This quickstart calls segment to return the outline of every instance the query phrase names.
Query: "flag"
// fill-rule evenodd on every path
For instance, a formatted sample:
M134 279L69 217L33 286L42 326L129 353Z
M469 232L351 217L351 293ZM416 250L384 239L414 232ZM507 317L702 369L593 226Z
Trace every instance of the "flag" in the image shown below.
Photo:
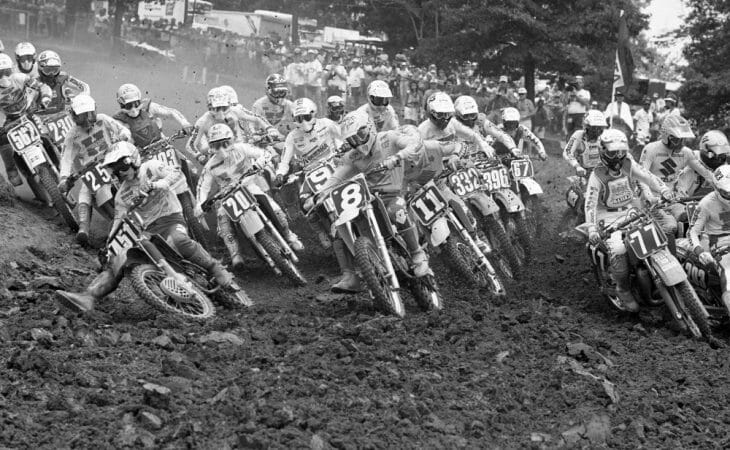
M618 44L616 52L615 64L614 81L613 85L614 91L618 88L623 87L625 92L633 81L633 76L634 64L629 45L629 37L627 25L623 9L620 14L619 23Z

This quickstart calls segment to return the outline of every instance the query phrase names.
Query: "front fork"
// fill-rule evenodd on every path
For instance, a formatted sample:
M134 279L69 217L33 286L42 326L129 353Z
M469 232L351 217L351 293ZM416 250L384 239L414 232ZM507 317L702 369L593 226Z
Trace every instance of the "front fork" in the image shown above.
M375 240L378 251L385 265L390 281L390 288L395 291L399 290L400 287L388 249L373 211L372 202L364 207L365 215L367 219L368 225Z

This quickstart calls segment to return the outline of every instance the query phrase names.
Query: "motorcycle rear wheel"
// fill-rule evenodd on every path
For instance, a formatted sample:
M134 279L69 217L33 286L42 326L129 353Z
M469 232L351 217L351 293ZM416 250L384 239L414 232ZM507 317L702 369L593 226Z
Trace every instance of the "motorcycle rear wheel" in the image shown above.
M78 231L79 226L75 218L63 196L58 189L58 182L56 177L46 162L37 167L36 168L40 181L47 193L50 197L55 208L69 227L73 233L74 232Z
M697 330L693 330L692 323L687 323L688 328L697 339L703 337L711 343L713 338L708 318L703 315L702 306L698 297L688 280L684 280L683 282L671 287L677 296L683 300L684 305L688 310L690 317L686 318L685 323L689 318L696 326L701 335L697 336Z
M493 250L492 255L488 255L495 266L504 276L515 279L520 278L522 271L522 263L518 255L516 250L513 246L502 223L498 220L495 215L488 215L483 218L483 229L488 237Z
M131 272L131 279L132 287L137 294L146 302L157 309L164 312L171 312L191 319L202 320L210 318L215 315L215 309L209 298L193 282L193 288L194 292L190 302L182 303L165 294L160 287L160 283L168 276L156 267L150 264L143 264L134 267Z
M386 270L380 256L369 238L360 236L354 241L354 258L362 278L368 287L377 307L387 314L391 314L401 317L405 317L405 309L399 293L392 290L389 285Z

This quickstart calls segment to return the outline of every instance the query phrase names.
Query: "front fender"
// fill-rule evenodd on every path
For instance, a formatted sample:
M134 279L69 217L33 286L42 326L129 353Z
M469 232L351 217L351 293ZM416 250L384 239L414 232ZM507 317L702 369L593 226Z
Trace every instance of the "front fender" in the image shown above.
M666 286L673 286L687 280L687 275L678 260L670 253L668 249L664 248L650 256L652 266L656 271Z
M243 214L239 220L239 223L241 226L250 237L254 235L264 228L264 223L257 212L253 209L249 209Z
M441 245L448 237L450 233L448 222L446 218L442 216L433 223L430 228L430 242L432 247L437 247Z
M501 189L493 193L494 200L504 208L508 213L512 213L524 211L525 209L524 205L522 201L519 196L509 189Z
M108 201L113 200L114 196L112 189L113 184L107 184L102 187L94 194L95 198L96 205L100 207Z
M499 206L490 195L488 195L482 192L478 192L467 198L468 203L471 205L484 216L488 216L499 212Z
M521 188L523 188L527 191L528 195L534 195L543 194L543 191L539 183L532 178L523 178L518 181Z

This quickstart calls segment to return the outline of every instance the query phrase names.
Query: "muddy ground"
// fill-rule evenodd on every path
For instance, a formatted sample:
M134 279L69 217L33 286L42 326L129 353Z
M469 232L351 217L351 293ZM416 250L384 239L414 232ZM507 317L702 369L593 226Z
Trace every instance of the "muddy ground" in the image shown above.
M31 204L0 205L0 448L118 448L124 446L158 448L499 448L615 447L620 448L726 448L730 445L729 428L728 349L712 350L707 344L667 330L657 312L625 317L609 310L596 293L581 244L558 235L555 225L563 207L565 165L557 158L542 166L538 177L546 191L545 202L550 212L545 239L538 243L530 274L499 301L462 285L437 262L447 306L441 313L420 313L411 301L406 319L400 320L375 314L366 296L335 296L326 291L336 273L334 260L323 252L308 252L301 265L311 284L296 289L255 263L238 275L257 305L246 311L219 308L217 317L202 325L159 314L135 298L126 282L91 314L79 316L60 309L52 299L53 288L81 289L98 270L94 252L77 247L54 215ZM114 90L124 81L137 81L193 118L207 87L180 84L173 75L162 77L158 67L96 60L66 51L65 56L71 71L90 83L104 111L112 112ZM242 101L249 104L259 93L254 83L240 83Z

